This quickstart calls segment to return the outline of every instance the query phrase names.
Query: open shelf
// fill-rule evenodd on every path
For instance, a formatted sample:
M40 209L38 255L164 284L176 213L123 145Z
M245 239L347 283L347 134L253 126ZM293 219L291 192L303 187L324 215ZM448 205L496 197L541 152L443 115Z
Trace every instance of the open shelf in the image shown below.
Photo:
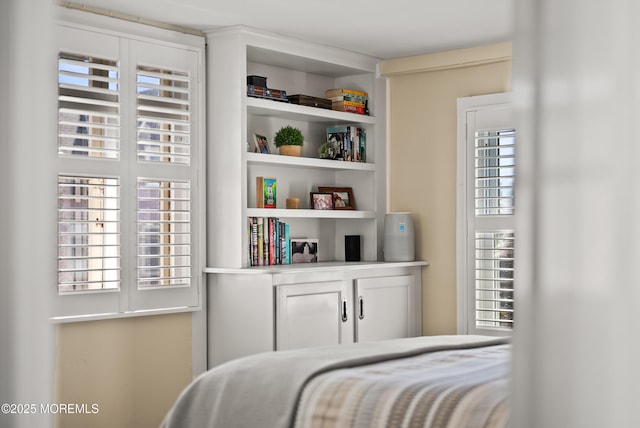
M375 124L377 119L372 116L358 114L325 109L294 104L266 99L245 96L247 109L247 113L259 116L266 116L298 121L303 121L319 123L334 124L337 122L348 123Z
M302 157L287 156L272 154L266 154L249 152L245 154L247 162L251 165L263 165L282 166L299 167L317 169L363 171L376 171L376 165L372 163L340 161L336 160Z
M255 266L243 268L205 267L202 271L206 273L249 274L266 274L285 273L306 272L341 271L346 269L355 270L368 270L376 268L392 268L415 267L422 267L430 265L427 261L393 262L372 262L368 261L358 262L330 261L310 263L302 263L285 265Z
M303 218L326 219L375 219L377 214L373 211L345 210L325 210L303 209L281 209L247 208L247 216L252 217L268 217L291 218Z

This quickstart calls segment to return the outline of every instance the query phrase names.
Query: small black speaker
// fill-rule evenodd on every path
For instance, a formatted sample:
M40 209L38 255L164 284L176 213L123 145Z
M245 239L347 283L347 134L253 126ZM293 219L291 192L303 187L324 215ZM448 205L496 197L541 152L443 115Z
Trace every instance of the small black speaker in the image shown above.
M361 239L360 235L345 235L345 261L349 262L350 261L361 261Z

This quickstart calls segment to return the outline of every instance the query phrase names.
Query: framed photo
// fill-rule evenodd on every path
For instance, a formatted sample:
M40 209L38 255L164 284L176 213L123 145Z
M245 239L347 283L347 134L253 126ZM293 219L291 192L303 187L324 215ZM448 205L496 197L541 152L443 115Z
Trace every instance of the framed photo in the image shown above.
M256 133L254 133L253 136L254 138L255 152L260 153L270 154L270 151L267 137L264 136Z
M323 187L319 186L317 191L324 193L330 193L332 196L332 201L333 209L340 210L355 210L355 202L352 189L351 187Z
M310 192L310 205L312 209L321 210L333 210L333 195L330 193Z
M292 238L290 241L291 263L314 263L318 261L318 239L300 238Z

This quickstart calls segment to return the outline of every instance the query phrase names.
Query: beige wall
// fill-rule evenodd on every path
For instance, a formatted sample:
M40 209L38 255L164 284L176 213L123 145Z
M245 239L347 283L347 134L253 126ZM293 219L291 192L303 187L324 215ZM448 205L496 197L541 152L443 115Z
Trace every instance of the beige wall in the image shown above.
M408 211L413 213L416 232L416 258L430 261L430 266L423 270L423 334L456 334L456 155L457 133L457 98L462 97L509 91L511 83L511 44L499 44L490 46L384 61L381 69L389 84L389 179L388 194L390 211Z
M391 211L411 211L416 225L416 257L430 261L430 266L423 271L423 334L451 334L456 332L456 277L455 273L456 193L456 99L460 97L507 91L510 87L511 61L511 45L498 45L382 62L382 73L389 78L389 142L389 203ZM56 426L63 428L83 427L156 428L179 393L192 380L192 314L176 314L63 324L57 327L56 403L98 403L100 412L95 415L66 415L57 417Z
M99 404L98 414L57 416L56 426L62 428L84 427L101 428L130 428L158 427L162 419L181 391L192 380L192 315L188 313L62 324L57 327L57 360L55 378L55 403Z

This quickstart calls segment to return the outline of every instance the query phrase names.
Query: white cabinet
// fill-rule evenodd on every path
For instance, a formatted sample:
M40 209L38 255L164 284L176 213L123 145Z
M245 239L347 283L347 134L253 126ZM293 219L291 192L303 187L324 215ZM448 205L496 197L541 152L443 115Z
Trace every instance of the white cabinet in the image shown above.
M276 350L282 350L318 346L341 344L349 335L351 328L349 321L348 294L347 285L343 280L314 283L276 286Z
M419 277L414 274L409 275L389 276L370 278L360 278L354 280L356 328L356 341L361 342L415 336L420 327L416 325L416 297Z
M345 265L341 263L319 263L314 267L289 265L280 267L241 269L224 269L206 268L211 278L208 295L208 351L210 368L231 359L260 352L416 336L421 334L422 316L421 269L427 262L391 263L376 262L372 263L363 262Z

